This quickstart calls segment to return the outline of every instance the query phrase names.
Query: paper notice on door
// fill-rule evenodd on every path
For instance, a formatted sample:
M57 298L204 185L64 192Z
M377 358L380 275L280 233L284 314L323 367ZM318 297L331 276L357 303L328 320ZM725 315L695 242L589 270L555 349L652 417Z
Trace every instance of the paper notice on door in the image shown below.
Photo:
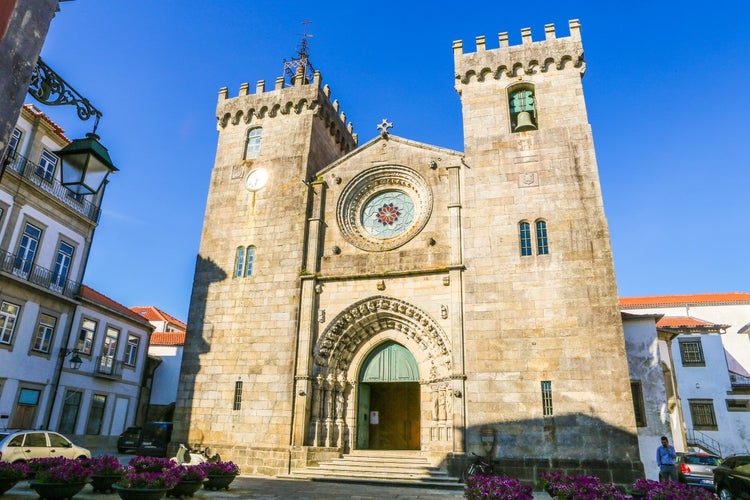
M371 411L370 414L370 425L378 425L379 423L379 412L377 411Z

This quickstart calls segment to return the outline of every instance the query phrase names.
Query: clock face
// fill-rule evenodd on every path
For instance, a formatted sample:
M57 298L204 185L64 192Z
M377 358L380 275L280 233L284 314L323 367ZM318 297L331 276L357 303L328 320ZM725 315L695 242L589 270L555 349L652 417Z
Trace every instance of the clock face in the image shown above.
M259 190L265 186L267 182L268 178L268 172L264 169L255 169L249 173L245 180L245 185L247 189L251 191L255 191Z

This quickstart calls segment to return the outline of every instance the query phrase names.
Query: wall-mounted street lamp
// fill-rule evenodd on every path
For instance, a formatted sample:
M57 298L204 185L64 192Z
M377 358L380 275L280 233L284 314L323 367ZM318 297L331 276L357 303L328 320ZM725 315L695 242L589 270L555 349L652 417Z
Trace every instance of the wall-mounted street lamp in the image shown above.
M76 105L78 117L85 121L95 116L95 123L92 131L83 139L76 139L59 151L55 152L60 158L62 163L62 184L74 193L83 195L94 194L101 189L110 173L118 170L113 164L107 150L99 141L99 136L95 134L102 113L39 58L33 73L31 83L28 90L29 94L40 102L47 105Z
M60 358L70 358L69 363L70 368L74 370L78 370L83 362L82 358L78 355L81 353L74 349L72 350L64 348L61 348L60 353Z

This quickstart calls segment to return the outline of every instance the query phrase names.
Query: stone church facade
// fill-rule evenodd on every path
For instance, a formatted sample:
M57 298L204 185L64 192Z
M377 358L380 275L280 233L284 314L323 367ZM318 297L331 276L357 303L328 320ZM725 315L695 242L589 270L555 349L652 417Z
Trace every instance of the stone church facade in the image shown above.
M455 85L463 107L464 152L445 149L394 136L386 119L379 127L380 135L362 145L317 72L306 77L303 67L288 86L281 76L269 90L261 80L253 94L245 83L235 98L220 90L217 112L219 137L194 282L172 441L210 445L250 474L280 474L360 449L416 453L455 473L471 452L494 455L511 475L528 478L547 467L586 470L623 484L642 474L607 222L604 215L591 129L588 123L581 81L585 67L579 24L571 20L569 37L557 37L553 25L545 26L545 40L532 42L530 29L522 30L522 44L509 47L507 33L500 33L498 48L488 49L480 36L472 53L454 41Z

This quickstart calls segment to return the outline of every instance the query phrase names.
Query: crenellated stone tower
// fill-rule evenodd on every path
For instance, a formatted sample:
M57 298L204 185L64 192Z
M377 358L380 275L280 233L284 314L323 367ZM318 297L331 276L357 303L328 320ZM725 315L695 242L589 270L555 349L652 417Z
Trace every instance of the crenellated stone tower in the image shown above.
M275 87L268 91L260 80L253 95L243 83L237 97L229 98L226 87L220 90L217 111L219 137L215 163L212 173L188 319L188 329L175 418L175 437L186 443L212 442L231 456L226 447L254 443L260 450L261 470L276 471L286 467L292 421L295 358L301 294L300 275L305 261L312 180L316 171L355 148L357 140L336 101L330 102L330 88L322 85L320 73L315 73L311 81L299 72L288 87L283 76L276 79ZM241 451L246 460L253 459ZM273 462L277 450L278 462Z
M297 471L328 458L383 451L420 457L451 472L458 473L470 452L493 455L507 474L532 482L541 469L581 470L624 485L642 474L607 223L604 215L593 144L582 92L583 52L577 21L570 21L570 36L558 38L548 24L545 41L532 41L530 30L523 30L520 46L508 46L508 34L500 34L498 48L488 50L484 37L477 38L477 51L464 54L462 42L453 43L456 83L463 109L465 153L432 146L391 135L387 119L378 126L380 133L361 147L319 74L300 69L289 87L281 77L269 92L261 81L252 96L244 84L234 99L222 88L217 109L219 135L192 295L173 441L211 446L250 474L277 474Z
M462 102L465 140L465 159L462 218L472 224L464 239L465 362L467 379L467 417L469 445L481 445L483 435L491 435L500 456L508 459L532 458L573 468L578 460L600 462L596 467L620 472L625 477L640 468L629 377L608 228L603 208L591 128L588 122L582 86L585 64L578 20L570 21L570 37L556 38L554 25L545 26L546 40L533 42L530 28L522 30L522 45L508 46L508 33L499 34L499 48L487 50L484 36L476 39L476 52L464 53L461 41L454 43L456 86Z

